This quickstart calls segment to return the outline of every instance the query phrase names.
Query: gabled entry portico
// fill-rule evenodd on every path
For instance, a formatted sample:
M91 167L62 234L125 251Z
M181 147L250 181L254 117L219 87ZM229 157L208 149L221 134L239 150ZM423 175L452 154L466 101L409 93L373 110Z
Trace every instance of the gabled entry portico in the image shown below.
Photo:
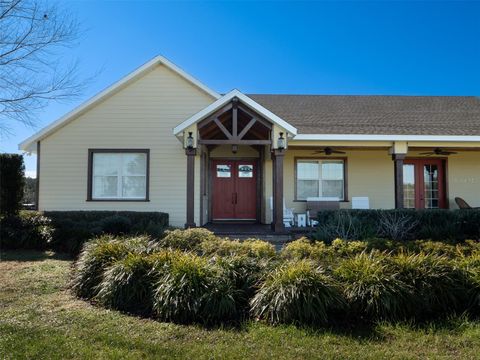
M236 90L228 94L175 129L177 136L183 135L183 142L187 157L187 218L186 227L193 227L197 225L194 220L195 199L200 200L200 224L212 221L252 221L259 222L270 217L265 214L272 210L272 229L276 232L284 232L283 215L283 156L287 148L287 139L296 132L296 129ZM272 187L273 209L265 207L265 173L264 164L270 157L272 161ZM195 159L200 156L200 196L195 195Z

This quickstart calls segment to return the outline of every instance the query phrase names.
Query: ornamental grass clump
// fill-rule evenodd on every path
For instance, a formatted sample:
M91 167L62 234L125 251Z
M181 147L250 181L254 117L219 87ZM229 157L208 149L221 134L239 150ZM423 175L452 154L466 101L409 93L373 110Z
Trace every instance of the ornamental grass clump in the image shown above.
M98 285L98 292L96 299L102 304L107 307L126 312L143 316L148 316L152 314L153 300L153 286L164 270L170 264L172 256L176 256L174 252L166 251L161 251L148 255L144 254L130 253L122 259L116 261L105 271L102 282Z
M284 259L295 260L307 259L316 260L323 260L330 257L331 253L327 247L324 242L319 241L313 242L308 239L304 237L289 243L282 249L281 254Z
M191 323L195 322L212 323L236 318L238 312L235 300L235 289L231 282L213 265L203 258L190 253L185 253L173 258L163 275L159 277L153 294L154 302L154 312L156 317L164 321L169 321L177 323Z
M322 269L310 261L303 260L296 262L288 262L274 270L269 274L251 301L251 311L253 316L273 324L277 324L318 325L324 324L329 321L331 313L336 311L343 306L344 302L340 293L332 278L325 273Z
M452 314L456 312L462 312L467 309L468 295L468 278L467 273L452 260L444 255L439 255L432 253L423 253L415 254L401 253L389 259L393 266L393 270L398 274L399 278L413 289L411 300L413 306L413 310L412 314L418 319L424 319Z
M344 295L350 307L350 313L352 317L356 317L362 320L391 320L404 319L409 313L412 306L411 299L413 290L411 286L404 282L398 274L393 271L387 260L388 254L374 251L370 253L363 252L353 257L342 260L338 267L334 271L334 275L338 278L342 285Z
M214 238L204 241L200 244L201 254L208 256L216 255L219 256L244 256L258 258L272 258L276 257L275 247L268 242L257 239L247 239L243 241L227 239Z
M85 244L73 271L72 286L73 291L81 298L90 299L96 296L98 290L97 287L103 279L104 270L116 261L121 259L131 252L148 252L150 248L151 244L148 237L138 237L126 239L119 238L109 235L104 235L86 243Z
M201 243L207 241L216 241L216 236L212 232L206 229L202 228L189 228L191 229L182 230L178 229L165 232L165 237L159 241L159 245L164 248L175 249L185 251L195 251L199 250Z
M472 255L458 259L458 263L460 267L465 273L467 278L468 286L468 303L470 312L476 315L480 315L480 253L473 253Z
M213 259L225 278L229 279L229 280L236 290L235 295L235 301L239 312L238 315L244 318L248 316L250 299L253 297L258 288L261 281L272 266L271 260L254 258L240 255L235 256L221 257L214 257Z

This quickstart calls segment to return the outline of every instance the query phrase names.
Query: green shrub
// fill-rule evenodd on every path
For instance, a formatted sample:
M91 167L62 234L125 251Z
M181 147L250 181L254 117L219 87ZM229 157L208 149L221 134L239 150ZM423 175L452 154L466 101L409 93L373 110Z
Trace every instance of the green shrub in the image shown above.
M438 255L434 253L423 253L415 254L401 253L388 259L393 265L393 270L403 282L409 285L413 290L411 297L411 302L413 306L413 315L420 319L451 314L457 311L463 312L467 306L467 274L454 264L454 262L443 255Z
M459 255L462 251L462 245L455 245L438 241L422 240L417 240L406 244L406 248L417 253L423 252L424 253L440 255L444 255L448 257L453 258Z
M192 228L184 230L176 229L177 230L166 231L165 238L161 239L160 244L162 247L187 251L197 250L200 249L200 245L202 242L215 241L216 237L212 232L206 229L202 228Z
M155 268L162 268L170 261L170 254L165 252L161 252L150 255L134 253L129 253L124 257L114 262L105 272L102 280L98 287L98 292L96 297L104 306L130 313L144 316L148 316L152 314L153 302L153 285L157 280L159 272L154 271Z
M340 239L335 239L331 244L332 249L336 256L345 257L349 257L364 252L367 248L367 243L359 241L347 241Z
M210 323L218 321L225 321L236 318L238 314L235 299L235 289L232 283L216 268L209 264L206 259L186 252L174 258L164 275L159 278L154 294L154 310L156 317L164 321L170 321L178 323L186 323L199 322Z
M347 211L339 211L319 212L319 224L313 234L313 239L329 244L335 239L340 238L346 240L359 240L375 236L377 232L378 225L372 222L362 221L355 212ZM328 213L328 217L324 215Z
M0 215L16 215L21 208L21 203L23 195L25 181L24 176L25 166L24 168L23 156L18 154L10 154L2 153L0 156Z
M335 276L340 280L343 288L344 295L350 306L351 315L371 319L379 319L392 320L405 318L411 311L412 306L411 301L412 287L403 281L399 275L393 272L386 259L388 255L376 252L368 253L364 252L353 257L342 260L338 266L334 271Z
M460 268L464 271L467 278L467 291L469 310L476 315L480 315L480 253L477 252L467 257L463 257L458 260Z
M327 247L324 243L319 241L313 242L304 237L291 242L284 246L281 252L282 257L286 259L293 260L309 259L316 260L321 260L326 256L327 252Z
M204 241L200 244L200 250L202 254L207 255L230 256L243 256L259 258L273 258L277 255L274 246L268 242L256 239L247 239L243 241L212 237Z
M251 302L251 311L254 316L273 324L290 323L302 325L307 324L326 324L330 317L330 313L343 306L343 300L331 277L325 274L322 269L316 266L311 262L303 260L298 262L286 263L272 272L263 283Z
M363 240L375 237L385 237L399 241L413 240L414 239L448 241L462 241L466 239L480 239L480 209L460 210L428 209L423 210L405 209L381 210L344 210L326 210L318 212L318 220L321 225L313 235L313 239L329 242L338 237L347 240Z
M61 252L66 252L73 255L77 255L85 242L104 233L134 235L142 234L149 235L155 238L161 237L168 226L168 214L158 212L110 211L49 211L44 214L52 220L52 225L55 229L53 240L51 246L53 250Z
M145 237L139 237L128 239L116 238L111 235L105 235L86 243L75 265L72 281L72 288L77 295L82 298L91 299L97 295L98 290L98 286L102 280L105 270L116 261L122 259L132 252L136 253L149 252L150 248L149 238Z
M0 249L22 249L45 250L49 247L52 240L52 235L54 231L50 219L38 212L28 211L23 211L15 215L8 215L0 218Z
M271 268L272 264L270 260L261 259L242 255L235 255L237 256L215 257L215 264L220 268L224 275L231 283L237 291L235 293L235 301L240 316L245 317L248 315L250 299L253 297L261 281L264 277L267 271Z

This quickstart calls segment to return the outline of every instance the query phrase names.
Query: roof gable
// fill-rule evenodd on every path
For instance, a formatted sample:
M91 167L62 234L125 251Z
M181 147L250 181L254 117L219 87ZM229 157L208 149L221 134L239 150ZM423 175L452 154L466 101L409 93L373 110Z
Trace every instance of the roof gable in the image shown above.
M238 90L234 89L217 100L213 103L183 122L173 129L174 135L179 135L188 128L204 119L231 101L236 97L245 105L251 109L257 112L271 122L286 130L290 135L295 136L297 133L297 129L293 126L266 108L253 100Z
M76 108L49 125L39 131L19 144L19 149L30 152L34 152L36 148L34 143L48 136L94 107L149 72L159 65L163 65L178 75L204 92L216 99L222 96L196 79L162 56L157 56L115 83L91 98Z

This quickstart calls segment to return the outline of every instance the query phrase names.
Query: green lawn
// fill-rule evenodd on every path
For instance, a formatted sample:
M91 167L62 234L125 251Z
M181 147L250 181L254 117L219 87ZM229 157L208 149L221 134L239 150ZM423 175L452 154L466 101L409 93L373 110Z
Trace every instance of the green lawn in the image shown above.
M469 359L478 358L480 351L480 324L458 319L436 326L427 326L417 329L407 326L379 325L372 329L359 329L352 332L340 331L298 329L292 326L272 327L259 324L250 324L241 329L206 329L196 326L182 326L133 317L99 308L74 298L66 287L72 262L66 257L51 253L27 252L2 253L0 265L0 358L15 359L29 358L50 359L85 358L130 358L243 359L247 358L264 359L300 359L304 358L339 359L355 359L414 358Z

